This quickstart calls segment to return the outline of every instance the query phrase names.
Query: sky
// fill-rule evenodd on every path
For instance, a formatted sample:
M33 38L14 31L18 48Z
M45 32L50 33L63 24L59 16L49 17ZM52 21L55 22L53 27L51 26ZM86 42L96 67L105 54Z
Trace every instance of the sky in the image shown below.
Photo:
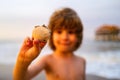
M52 13L56 10L62 7L69 7L75 10L78 14L82 21L84 28L84 35L87 39L87 37L93 38L96 28L104 24L114 24L120 26L120 0L0 0L0 40L4 40L7 39L7 40L12 39L22 39L27 36L31 36L32 29L33 29L35 25L41 25L43 24L48 25L49 19Z

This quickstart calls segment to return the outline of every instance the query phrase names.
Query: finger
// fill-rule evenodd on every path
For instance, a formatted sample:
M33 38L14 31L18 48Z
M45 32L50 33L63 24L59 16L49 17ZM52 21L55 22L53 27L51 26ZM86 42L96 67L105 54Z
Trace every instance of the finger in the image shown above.
M28 37L26 37L23 42L21 48L19 52L19 56L24 57L26 52L29 48L29 45L28 47L30 40L30 38Z
M39 46L42 48L46 45L47 42L45 41L41 41Z
M30 47L34 46L33 45L33 40L28 37L25 39L24 45L25 43L25 46Z
M32 40L28 37L27 36L24 40L24 41L21 48L22 50L29 49L31 46L32 48L33 43L32 45Z
M35 39L33 41L33 45L36 49L40 49L39 42L40 44L40 41Z

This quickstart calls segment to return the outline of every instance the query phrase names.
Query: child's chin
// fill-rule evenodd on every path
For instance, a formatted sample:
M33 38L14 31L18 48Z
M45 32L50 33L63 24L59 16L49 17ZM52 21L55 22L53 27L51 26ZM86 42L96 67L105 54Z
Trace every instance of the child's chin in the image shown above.
M64 48L60 50L63 52L71 52L72 50L73 49Z

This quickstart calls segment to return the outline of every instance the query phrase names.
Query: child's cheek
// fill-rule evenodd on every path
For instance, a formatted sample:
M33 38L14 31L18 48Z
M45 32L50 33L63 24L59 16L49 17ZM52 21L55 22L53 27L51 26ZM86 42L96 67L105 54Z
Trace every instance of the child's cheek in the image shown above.
M59 36L55 34L53 34L53 41L56 40L60 39L59 38Z

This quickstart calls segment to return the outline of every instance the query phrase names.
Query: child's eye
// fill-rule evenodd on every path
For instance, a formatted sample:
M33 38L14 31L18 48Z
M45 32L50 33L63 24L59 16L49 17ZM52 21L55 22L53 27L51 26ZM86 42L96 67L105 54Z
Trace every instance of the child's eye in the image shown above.
M68 31L69 34L73 34L75 32L73 31Z
M60 30L56 31L58 34L61 34L62 32L63 31Z

